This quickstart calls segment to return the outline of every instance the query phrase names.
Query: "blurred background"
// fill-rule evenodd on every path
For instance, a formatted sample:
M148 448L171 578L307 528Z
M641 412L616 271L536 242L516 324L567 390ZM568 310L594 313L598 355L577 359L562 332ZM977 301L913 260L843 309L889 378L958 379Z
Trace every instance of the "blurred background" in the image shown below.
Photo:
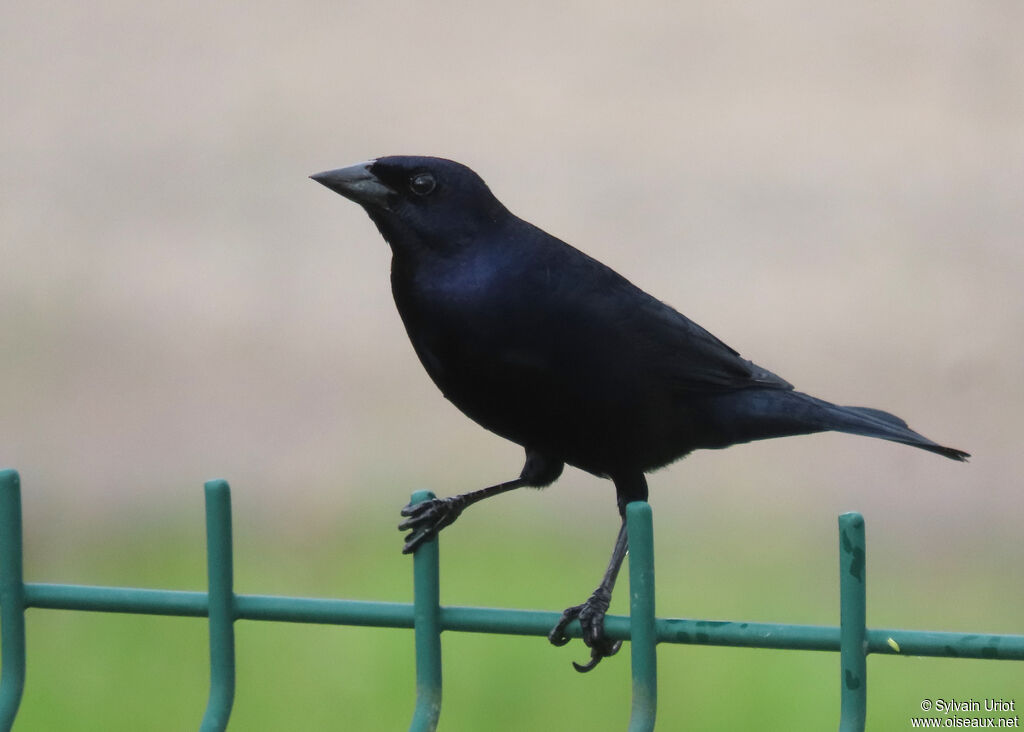
M825 434L698 453L650 477L657 543L659 615L835 625L838 619L836 514L857 509L867 518L870 626L1020 633L1024 586L1019 442L1024 432L1024 249L1024 6L1015 1L913 0L896 4L613 2L434 3L148 3L55 1L9 4L0 31L0 465L22 472L27 580L203 589L202 480L223 476L233 484L238 592L410 600L411 562L399 554L398 510L416 488L448 495L517 476L522 450L475 426L442 398L414 357L388 292L389 250L361 209L307 179L308 174L387 154L432 154L469 163L511 210L595 256L803 390L836 402L889 409L933 439L974 453L966 466L896 444ZM17 730L196 728L205 699L205 627L200 621L29 611L29 678ZM617 527L612 485L571 469L554 487L488 500L444 533L442 602L558 610L582 600L599 579ZM232 729L404 729L413 708L412 635L405 631L239 623L239 686ZM629 659L615 658L583 678L568 665L587 656L580 644L553 650L543 640L447 634L442 729L625 729L629 706ZM662 647L660 725L667 729L822 729L838 717L837 655ZM1024 698L1021 663L872 657L869 728L903 728L924 697Z

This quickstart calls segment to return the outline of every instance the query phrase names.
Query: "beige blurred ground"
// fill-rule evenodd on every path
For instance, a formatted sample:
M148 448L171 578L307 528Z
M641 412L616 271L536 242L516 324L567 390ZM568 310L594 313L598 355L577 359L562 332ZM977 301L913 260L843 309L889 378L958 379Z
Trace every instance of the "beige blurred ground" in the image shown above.
M966 467L900 446L834 435L776 441L694 456L652 477L653 501L674 517L664 525L727 532L735 525L788 514L830 537L836 512L859 508L877 535L991 549L1018 536L1024 499L1018 472L1024 423L1024 252L1024 6L1016 0L822 4L809 2L471 3L147 3L58 1L8 4L0 30L3 108L0 114L0 464L21 469L32 532L72 522L95 525L194 506L202 479L228 477L238 506L321 528L368 505L400 506L415 487L447 493L514 476L521 451L473 425L440 397L412 354L389 296L389 251L361 210L305 178L313 172L393 152L442 155L471 164L512 210L596 256L806 391L835 401L890 409L929 436L976 454ZM526 521L569 506L614 525L611 486L572 470L546 497L507 498L507 507Z

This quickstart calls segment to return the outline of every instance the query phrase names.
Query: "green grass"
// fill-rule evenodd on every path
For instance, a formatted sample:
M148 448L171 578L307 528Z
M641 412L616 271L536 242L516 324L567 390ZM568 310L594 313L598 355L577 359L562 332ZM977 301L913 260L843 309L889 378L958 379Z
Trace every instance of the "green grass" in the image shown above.
M28 616L29 676L16 730L184 730L197 728L207 698L207 627L198 619L30 610ZM237 695L230 730L405 730L412 713L414 690L412 631L240 621L237 626ZM715 525L678 534L671 516L655 513L659 614L703 618L834 624L838 615L834 521L827 527L749 522L728 535ZM587 676L574 673L569 662L587 657L578 641L557 650L541 638L446 633L442 730L626 729L630 703L628 647ZM659 730L817 730L834 728L838 719L838 654L660 645L659 650ZM614 516L594 528L513 506L500 531L494 527L505 508L482 506L446 534L442 543L442 603L553 609L581 600L597 581L614 534ZM399 554L392 512L377 506L330 534L282 533L267 524L236 522L236 590L240 592L408 601L411 596L411 560ZM901 566L896 574L872 550L869 532L869 624L922 629L1022 632L1018 610L1024 603L1024 588L1006 586L986 562ZM202 589L205 581L201 522L190 520L84 539L67 555L50 550L28 551L27 580ZM1024 663L873 657L869 661L869 729L905 729L924 698L1015 698L1024 705ZM626 592L618 592L612 611L624 612Z

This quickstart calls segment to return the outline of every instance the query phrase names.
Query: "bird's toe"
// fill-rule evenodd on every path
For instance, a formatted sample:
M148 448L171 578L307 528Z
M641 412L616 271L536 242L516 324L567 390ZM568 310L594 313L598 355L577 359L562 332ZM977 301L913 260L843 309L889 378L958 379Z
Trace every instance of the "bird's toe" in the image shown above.
M436 499L406 505L401 511L401 515L406 518L398 526L399 531L411 531L406 537L402 552L407 554L415 551L418 546L437 536L440 530L454 522L465 506L460 496L450 498Z
M610 594L604 587L599 587L585 603L568 608L564 611L560 620L548 635L548 641L557 646L565 645L571 638L565 633L568 625L575 620L579 620L582 632L581 637L591 654L591 660L585 664L572 663L577 671L584 672L592 670L603 658L614 655L621 648L622 642L609 640L604 631L604 619L610 603Z
M550 643L556 646L564 646L572 639L566 632L568 625L578 618L583 605L577 605L564 610L560 619L556 625L549 633L547 637Z

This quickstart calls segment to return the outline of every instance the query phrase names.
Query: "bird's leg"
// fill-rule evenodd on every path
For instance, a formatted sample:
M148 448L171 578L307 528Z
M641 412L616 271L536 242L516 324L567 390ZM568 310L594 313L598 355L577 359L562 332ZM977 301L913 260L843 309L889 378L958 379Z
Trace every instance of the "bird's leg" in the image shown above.
M465 508L481 500L525 486L536 487L546 486L559 477L563 468L563 463L527 448L525 463L519 478L478 490L446 498L436 498L414 504L407 504L400 513L406 519L398 525L400 531L410 530L402 550L406 554L413 552L423 543L433 538L445 527L453 523Z
M572 662L578 672L590 671L604 658L615 654L621 646L621 641L612 641L604 636L604 618L609 606L613 589L623 561L628 551L628 536L625 518L623 518L616 542L606 571L598 587L583 604L567 608L558 623L548 635L549 642L557 646L565 645L570 639L564 631L573 620L579 619L582 630L582 639L591 650L591 660L585 665Z
M648 496L648 487L643 473L627 473L612 476L616 487L618 508L621 519L621 525L609 563L599 586L585 603L565 609L558 623L548 635L549 642L557 646L565 645L570 639L565 632L568 625L577 618L580 622L583 642L591 649L591 660L585 665L572 663L578 672L589 672L604 658L615 654L621 648L621 641L612 641L604 635L604 619L610 604L612 591L624 559L628 552L628 535L625 511L628 502L639 500L646 501Z
M412 530L406 537L402 552L406 554L413 552L422 544L433 538L445 527L453 523L465 508L483 499L527 485L526 481L522 477L474 491L445 498L436 498L418 503L407 504L401 511L401 515L406 518L397 526L400 531Z

